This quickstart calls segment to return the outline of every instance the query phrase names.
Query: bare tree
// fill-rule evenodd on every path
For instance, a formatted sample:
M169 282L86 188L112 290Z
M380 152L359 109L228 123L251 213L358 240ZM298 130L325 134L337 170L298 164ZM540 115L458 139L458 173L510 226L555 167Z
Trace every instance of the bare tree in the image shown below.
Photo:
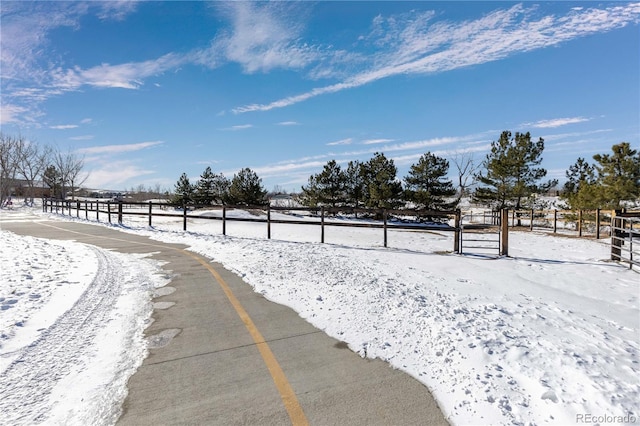
M31 142L24 145L18 164L18 170L27 183L29 188L27 194L25 194L25 203L29 203L33 206L36 183L39 177L41 177L49 163L52 151L49 146L42 147L35 143Z
M16 137L11 136L0 133L0 207L5 205L6 200L11 196L11 190L16 184L16 179L18 171L18 164L20 160L21 154L25 144L25 140L22 136Z
M458 192L457 201L459 202L473 185L474 186L476 182L475 175L481 164L476 164L474 160L473 153L462 151L456 151L451 159L457 171L457 194Z
M84 157L79 157L74 153L68 150L65 154L59 151L54 154L54 164L60 174L62 182L62 197L66 199L67 193L67 188L71 192L72 200L75 196L75 189L82 185L88 177L88 175L82 175L81 173L84 166Z

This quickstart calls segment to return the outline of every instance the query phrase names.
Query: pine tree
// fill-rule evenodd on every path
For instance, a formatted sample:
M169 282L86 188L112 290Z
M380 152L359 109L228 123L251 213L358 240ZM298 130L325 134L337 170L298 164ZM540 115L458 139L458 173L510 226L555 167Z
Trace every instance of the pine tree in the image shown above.
M196 184L195 189L195 199L198 204L206 205L215 204L224 204L227 198L230 185L230 181L221 174L214 174L209 166L207 167Z
M538 192L544 192L557 183L557 181L550 181L544 184L537 183L547 174L546 169L538 167L542 160L541 156L544 149L544 141L541 137L536 143L532 142L530 133L515 133L515 137L508 131L503 131L499 140L492 143L490 152L483 163L486 173L480 172L475 176L481 185L474 193L474 200L492 204L499 209L510 206L520 210L524 199Z
M446 178L449 168L449 164L447 160L436 156L429 152L427 152L419 159L418 163L411 166L409 171L409 175L405 177L405 199L414 203L417 209L440 210L449 210L455 207L456 201L448 201L447 198L454 196L456 191L451 180Z
M62 192L63 180L61 174L55 166L49 165L45 170L42 177L44 182L51 190L51 196L55 198L62 198Z
M254 206L265 204L267 191L262 186L261 180L255 172L248 168L244 168L234 175L229 190L229 202L232 204Z
M345 176L340 167L335 160L330 160L324 167L321 173L314 175L309 178L309 186L302 188L303 196L309 199L312 199L315 205L328 205L332 207L336 207L343 204L344 200L345 186Z
M317 180L317 175L311 175L308 180L307 186L301 186L301 192L299 198L301 204L305 206L314 208L320 206L320 201L319 186Z
M568 202L570 208L574 210L587 209L593 209L598 208L600 202L596 182L595 170L594 166L585 161L585 159L580 157L565 173L567 180L563 186L563 193L562 198Z
M348 205L357 209L361 206L364 198L365 184L363 177L363 165L360 161L354 160L356 161L350 161L344 174L345 176L345 203Z
M178 204L184 205L191 204L193 200L194 191L194 187L190 182L188 176L184 172L180 177L178 181L175 185L174 196L172 200L173 203Z
M396 208L402 204L402 184L396 179L397 169L392 159L388 159L381 153L375 153L373 158L363 164L362 171L365 184L364 199L365 205L372 208Z
M595 167L598 173L598 183L600 186L600 193L603 202L601 207L618 208L622 207L622 201L637 201L640 197L640 153L636 150L632 150L628 142L623 142L612 146L613 154L594 155L593 158L597 163Z

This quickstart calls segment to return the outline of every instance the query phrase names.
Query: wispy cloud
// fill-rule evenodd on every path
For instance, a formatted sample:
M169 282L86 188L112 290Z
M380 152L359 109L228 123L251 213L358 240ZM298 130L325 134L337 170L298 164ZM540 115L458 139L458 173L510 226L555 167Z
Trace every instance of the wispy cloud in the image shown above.
M66 125L54 125L49 127L50 129L61 130L74 129L79 127L78 125L72 124L68 124Z
M277 123L276 123L277 125L282 126L293 126L300 125L300 123L293 121L285 121Z
M159 58L152 60L114 65L104 64L86 69L76 67L66 70L59 68L51 71L52 85L64 90L76 90L83 86L90 86L104 88L138 89L142 84L145 78L161 74L168 70L176 68L187 61L187 56L170 53Z
M533 123L526 123L525 126L530 126L536 128L555 128L563 126L570 124L573 124L590 121L590 119L582 117L573 117L569 118L559 118L553 119L543 120Z
M353 139L351 138L347 138L343 139L327 143L326 145L329 146L348 145L350 145L353 141Z
M300 41L301 32L303 28L301 16L304 10L295 3L283 2L260 3L244 2L222 2L214 4L216 8L232 22L231 29L222 32L216 37L208 51L201 51L196 54L202 64L209 62L216 67L222 56L225 61L235 62L241 65L246 73L263 72L278 68L287 69L301 69L319 58L318 48Z
M144 149L163 144L163 141L150 141L148 142L144 142L132 144L113 145L101 146L82 148L77 150L78 153L87 154L119 154L121 153L138 151Z
M79 136L69 137L70 140L79 141L93 140L95 136L93 135L81 135Z
M84 185L93 188L116 188L120 187L128 181L135 179L139 181L139 177L145 176L155 173L155 171L140 167L129 161L121 161L117 162L111 162L100 167L90 170L87 180Z
M236 125L229 127L221 129L221 130L232 131L236 131L248 129L255 127L251 124L244 124L242 125Z
M234 114L255 111L266 111L289 106L319 96L366 85L381 79L403 74L427 74L438 73L499 60L518 53L527 52L556 45L577 38L613 30L640 21L640 2L603 8L573 9L563 16L536 16L536 7L526 8L520 4L507 9L497 10L481 18L457 23L444 21L432 23L435 14L431 11L415 15L402 17L376 18L373 23L373 30L369 38L379 50L370 58L374 65L338 83L316 88L300 94L283 98L267 104L250 104L233 109Z
M391 139L387 139L381 138L379 139L370 139L362 141L362 144L365 145L381 144L386 143L392 142L395 140Z

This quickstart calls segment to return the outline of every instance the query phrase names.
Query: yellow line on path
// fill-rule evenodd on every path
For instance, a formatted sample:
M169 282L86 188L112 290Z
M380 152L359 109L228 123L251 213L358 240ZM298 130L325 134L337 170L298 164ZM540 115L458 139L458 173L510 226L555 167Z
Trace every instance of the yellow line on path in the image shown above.
M215 278L239 316L242 320L253 339L273 379L282 399L291 421L295 425L308 425L308 422L295 394L284 373L270 348L250 317L227 284L217 271L207 262L200 257L191 253L185 251L185 253L194 258L206 268Z
M304 426L308 425L308 421L290 384L269 346L251 318L234 294L228 285L220 275L205 259L195 254L182 249L157 244L145 243L135 243L138 244L166 248L178 251L193 258L205 267L212 275L216 280L241 319L257 347L270 373L293 425L300 426ZM69 232L92 237L97 236L62 228L49 224L39 223L40 225L47 226ZM131 243L131 241L112 237L100 236L102 238Z

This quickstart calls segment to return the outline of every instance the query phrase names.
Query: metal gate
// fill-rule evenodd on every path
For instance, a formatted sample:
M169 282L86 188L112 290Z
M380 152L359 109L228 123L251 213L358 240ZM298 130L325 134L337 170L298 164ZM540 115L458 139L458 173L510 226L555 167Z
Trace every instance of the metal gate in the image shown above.
M616 212L616 216L612 217L611 228L611 260L618 261L624 263L628 263L630 269L640 271L640 213L620 213Z
M460 227L460 254L468 254L489 257L499 257L501 253L501 228L494 218L494 224L462 223ZM462 217L462 222L473 219L471 215L467 215ZM496 219L499 223L499 218Z

